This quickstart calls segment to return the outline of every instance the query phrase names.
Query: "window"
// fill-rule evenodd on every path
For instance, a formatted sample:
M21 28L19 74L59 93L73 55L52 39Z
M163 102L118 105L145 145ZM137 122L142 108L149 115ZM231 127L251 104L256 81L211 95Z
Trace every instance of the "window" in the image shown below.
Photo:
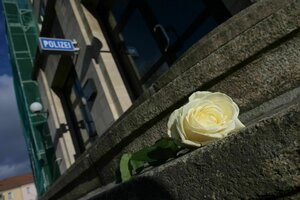
M26 191L28 195L29 194L31 193L30 187L26 187Z
M12 192L8 192L8 200L12 200L13 198L13 193Z
M69 72L68 78L66 80L63 87L57 91L60 98L62 102L63 108L66 115L67 123L72 139L75 149L76 153L75 158L87 149L93 142L97 134L96 130L89 108L91 108L95 97L96 97L96 92L94 83L90 79L85 85L84 90L82 89L81 84L73 66L72 66Z
M85 98L87 102L86 102L89 109L90 111L92 108L93 104L96 97L97 93L96 87L94 81L92 79L88 79L85 84L83 88L83 93Z
M44 0L40 1L40 5L39 16L39 22L42 23L43 23L44 19L45 12L46 6L44 1L42 1Z
M124 72L124 76L127 80L133 93L136 98L159 77L168 70L171 65L188 49L201 38L231 16L221 0L175 0L171 1L167 0L117 0L107 3L104 2L98 6L102 15L116 52L116 57L120 62L120 67Z

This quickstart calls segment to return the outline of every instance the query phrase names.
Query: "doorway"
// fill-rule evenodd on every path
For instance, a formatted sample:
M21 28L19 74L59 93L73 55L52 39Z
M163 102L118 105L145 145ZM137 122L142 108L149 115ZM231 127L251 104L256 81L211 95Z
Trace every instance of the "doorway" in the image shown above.
M228 19L231 16L223 4L221 0L171 0L116 0L103 3L99 6L105 25L108 29L112 44L116 52L117 57L124 71L126 78L135 97L136 98L160 76L189 48L201 38L221 23Z

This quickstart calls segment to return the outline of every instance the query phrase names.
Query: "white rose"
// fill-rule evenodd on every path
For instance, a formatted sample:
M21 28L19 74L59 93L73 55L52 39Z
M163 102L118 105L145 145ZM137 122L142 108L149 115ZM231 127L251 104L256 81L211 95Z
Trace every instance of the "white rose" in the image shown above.
M194 92L189 98L189 102L185 105L178 109L173 112L170 117L168 123L168 133L169 137L173 138L180 141L182 143L198 147L209 143L217 139L223 138L233 131L243 128L244 126L238 118L239 113L239 109L235 102L228 96L222 93L218 92L214 93L210 92Z

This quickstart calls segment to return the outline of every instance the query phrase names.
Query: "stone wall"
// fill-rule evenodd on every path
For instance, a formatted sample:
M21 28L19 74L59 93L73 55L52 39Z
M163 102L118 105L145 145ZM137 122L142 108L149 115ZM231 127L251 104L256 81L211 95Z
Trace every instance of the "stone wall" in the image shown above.
M129 181L104 190L98 190L80 199L103 199L107 200L126 199L136 199L153 200L172 199L176 200L189 199L278 199L284 197L288 199L295 199L299 198L299 188L300 184L299 165L300 161L299 152L300 106L297 104L280 111L271 117L266 118L249 126L245 129L211 145L196 150L189 154L174 160L134 178Z
M162 77L105 133L97 139L95 144L76 160L75 164L48 190L41 199L96 199L145 199L261 199L292 198L297 199L300 185L299 139L300 65L300 0L261 0L236 15L215 29L196 44ZM247 127L225 139L197 150L138 176L127 182L119 185L115 185L115 173L121 155L126 152L133 152L152 144L158 139L166 135L166 125L170 112L186 103L189 95L198 90L221 91L231 96L241 109L241 119Z

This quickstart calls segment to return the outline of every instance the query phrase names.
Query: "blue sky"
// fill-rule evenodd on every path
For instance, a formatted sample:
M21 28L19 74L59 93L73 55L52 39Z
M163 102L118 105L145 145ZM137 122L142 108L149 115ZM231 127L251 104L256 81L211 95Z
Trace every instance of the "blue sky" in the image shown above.
M14 92L12 75L11 68L8 55L8 50L6 42L5 33L5 29L2 4L2 1L0 0L0 139L1 143L0 148L0 179L23 174L27 172L31 171L30 165L24 139L22 133Z
M1 3L0 4L1 15L0 18L0 64L1 62L0 71L0 75L5 74L11 74L11 70L9 66L9 61L7 56L8 56L7 48L5 44L6 44L5 33L5 29L3 15L2 1L0 0Z

